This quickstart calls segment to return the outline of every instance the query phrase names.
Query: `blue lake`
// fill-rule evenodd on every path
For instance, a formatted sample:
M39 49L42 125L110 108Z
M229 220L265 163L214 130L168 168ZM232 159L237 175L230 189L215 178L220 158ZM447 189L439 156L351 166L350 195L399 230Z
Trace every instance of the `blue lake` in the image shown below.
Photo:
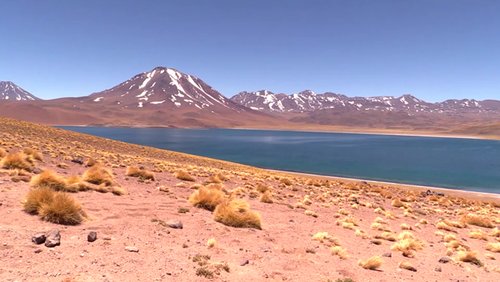
M122 141L226 160L266 168L347 177L460 189L493 193L500 193L500 141L450 138L437 138L337 133L321 133L254 130L136 128L67 127L60 127L66 129Z

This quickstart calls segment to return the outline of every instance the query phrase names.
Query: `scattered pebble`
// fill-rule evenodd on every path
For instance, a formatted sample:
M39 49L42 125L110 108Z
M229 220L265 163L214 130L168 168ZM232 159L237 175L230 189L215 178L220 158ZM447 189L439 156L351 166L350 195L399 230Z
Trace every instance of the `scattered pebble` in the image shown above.
M177 220L170 220L166 222L166 225L171 228L178 229L183 229L183 225L181 221Z
M90 231L87 237L88 242L93 242L97 240L97 233L95 231L91 231L91 233Z

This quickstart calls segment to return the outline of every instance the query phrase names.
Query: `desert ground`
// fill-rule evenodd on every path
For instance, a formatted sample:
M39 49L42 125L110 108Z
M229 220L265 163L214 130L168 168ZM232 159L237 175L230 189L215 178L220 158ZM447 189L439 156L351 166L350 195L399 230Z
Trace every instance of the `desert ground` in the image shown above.
M0 233L1 281L312 281L500 281L500 199L494 196L429 189L411 189L402 185L320 177L265 170L228 162L124 143L0 117Z

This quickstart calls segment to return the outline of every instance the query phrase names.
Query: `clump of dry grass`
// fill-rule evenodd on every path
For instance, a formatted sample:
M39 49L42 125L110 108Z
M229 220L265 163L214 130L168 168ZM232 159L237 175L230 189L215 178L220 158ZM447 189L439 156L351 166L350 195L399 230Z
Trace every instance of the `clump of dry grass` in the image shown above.
M221 203L215 208L214 213L214 220L223 224L234 227L243 228L250 228L261 229L261 220L260 215L256 212L251 210L249 205L246 201L239 199L235 199L231 200L227 200Z
M215 239L216 238L211 238L207 240L207 247L209 248L211 248L215 247L216 243L217 243Z
M404 206L404 204L399 198L395 198L397 199L392 200L391 205L394 207L399 208Z
M333 244L334 245L340 245L339 240L336 238L332 236L327 232L316 232L312 237L313 240L319 241L323 243L324 241L329 242Z
M422 243L414 237L414 236L411 232L407 231L402 231L398 236L398 242L397 242L391 246L391 250L395 250L400 251L404 253L408 253L411 251L415 251L419 250L423 248Z
M225 194L219 189L215 188L211 188L202 186L192 194L189 198L189 202L195 206L201 208L208 209L206 210L213 211L216 207L216 206L223 202L225 198Z
M454 229L443 221L439 221L436 225L437 228L440 229L445 230L451 232L457 232Z
M273 203L273 200L271 192L268 190L263 193L262 193L260 198L260 202L267 203Z
M23 208L25 212L32 214L37 214L41 206L52 202L55 194L54 190L44 187L46 188L33 189L29 191L23 204Z
M346 249L340 246L332 246L330 249L332 255L336 255L340 257L339 258L343 259L343 260L348 258L349 256Z
M114 181L113 175L111 171L110 170L105 168L101 165L98 164L91 167L86 171L84 173L82 177L83 181L98 185L111 186L113 185Z
M188 171L182 170L180 170L175 173L175 177L178 179L186 181L194 182L196 179L187 172Z
M32 163L27 155L23 153L19 152L18 153L14 153L8 154L3 158L0 161L0 168L9 169L19 169L28 171L32 171L34 167L33 163Z
M42 219L50 222L58 224L71 225L76 225L81 223L85 215L82 208L80 204L69 195L65 193L61 192L57 192L54 196L53 201L47 204L42 204L39 210L39 214Z
M398 240L396 239L396 235L393 233L389 232L385 231L387 232L381 232L383 233L374 236L375 239L381 239L394 242L394 241Z
M488 235L482 231L478 229L476 229L469 232L469 237L475 239L483 240L487 241L488 239Z
M70 196L63 192L57 192L47 187L42 187L44 188L33 189L28 192L26 199L23 205L24 211L25 211L31 214L38 214L42 219L56 224L75 225L79 224L85 216L85 214L80 204Z
M493 243L488 243L486 247L486 250L493 252L497 252L496 253L500 252L500 242L496 243L492 242Z
M134 166L128 166L126 170L126 174L127 176L136 177L143 180L150 180L154 181L155 180L155 176L154 172L147 170L141 167L141 168Z
M482 266L484 264L477 258L477 254L475 252L471 251L458 251L457 254L456 259L459 261L466 262L474 264L478 266Z
M490 232L490 236L499 238L500 236L500 229L497 227L496 227Z
M42 161L43 157L41 153L38 151L34 149L30 148L25 148L23 151L23 153L29 157L35 160Z
M366 260L360 260L359 259L358 264L365 269L374 270L378 269L383 263L383 261L381 257L379 256L374 256Z
M461 219L461 221L467 224L473 225L486 228L494 228L495 226L490 219L484 216L471 213L464 215Z
M31 186L37 188L49 188L55 191L67 191L67 182L64 177L61 176L50 170L46 170L41 173L32 177L30 183Z
M417 270L411 263L407 261L402 261L404 262L399 263L398 267L402 269L405 269L411 271L416 272Z
M0 147L0 159L6 156L7 155L7 151L4 149Z
M289 186L293 184L291 180L288 178L282 178L281 177L280 182L287 186Z

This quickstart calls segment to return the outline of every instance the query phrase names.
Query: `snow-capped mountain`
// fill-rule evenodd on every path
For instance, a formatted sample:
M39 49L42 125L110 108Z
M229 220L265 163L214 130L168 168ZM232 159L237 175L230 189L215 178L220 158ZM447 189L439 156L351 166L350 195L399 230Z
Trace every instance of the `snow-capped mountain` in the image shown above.
M155 109L173 109L217 112L226 111L234 111L239 112L248 110L240 105L230 100L217 91L200 79L192 75L186 74L172 68L160 67L153 68L153 70L139 74L120 84L114 87L104 91L92 94L84 99L86 101L90 100L97 105L115 105L129 109L142 109L146 108Z
M492 111L496 112L500 112L500 102L491 100L483 101L479 101L471 99L455 100L448 100L438 103L430 103L417 98L409 94L406 94L399 97L389 96L365 97L349 97L345 95L328 92L320 94L317 94L312 91L308 90L289 95L285 94L276 94L267 90L262 90L254 92L241 92L230 99L235 102L255 110L266 112L285 113L297 113L312 112L317 110L334 109L340 111L369 111L392 112L406 112L410 114L423 113L452 113L473 112L480 113Z
M8 81L0 81L0 100L13 101L31 101L38 100L40 99L36 97L27 91L18 86L12 82Z

